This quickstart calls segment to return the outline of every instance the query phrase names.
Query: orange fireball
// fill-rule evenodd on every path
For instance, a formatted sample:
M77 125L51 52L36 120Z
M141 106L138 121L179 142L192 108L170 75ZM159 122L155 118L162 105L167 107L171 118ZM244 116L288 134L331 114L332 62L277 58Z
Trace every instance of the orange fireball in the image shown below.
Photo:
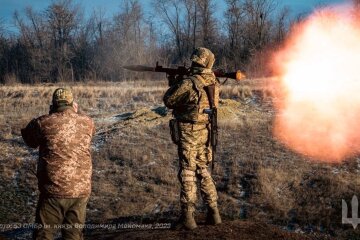
M284 47L274 54L272 68L279 77L278 87L280 103L276 105L278 111L274 127L274 135L285 144L296 151L317 160L332 162L339 162L360 152L360 20L358 11L348 6L342 6L323 9L316 12L303 22L293 28Z

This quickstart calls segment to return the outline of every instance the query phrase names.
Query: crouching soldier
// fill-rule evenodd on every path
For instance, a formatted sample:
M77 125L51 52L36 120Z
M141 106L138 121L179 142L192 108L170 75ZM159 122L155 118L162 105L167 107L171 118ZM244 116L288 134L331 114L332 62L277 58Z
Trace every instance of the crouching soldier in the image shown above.
M95 131L94 124L91 118L85 115L77 113L77 105L73 100L73 95L71 91L63 88L59 88L54 91L49 114L32 120L25 128L21 130L22 136L26 144L31 148L35 148L39 147L39 156L37 168L38 187L40 192L36 213L36 223L43 227L34 231L33 239L53 239L53 235L56 230L61 228L63 239L83 239L81 226L85 223L85 217L86 207L91 191L91 184L92 164L90 150L90 143Z

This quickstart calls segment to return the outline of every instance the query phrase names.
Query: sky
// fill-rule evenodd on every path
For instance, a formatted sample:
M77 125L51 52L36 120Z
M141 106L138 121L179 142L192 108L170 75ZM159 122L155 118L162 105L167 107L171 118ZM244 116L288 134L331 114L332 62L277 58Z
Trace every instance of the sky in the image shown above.
M33 9L37 11L41 11L47 8L53 1L51 0L0 0L0 20L4 23L7 28L13 28L13 22L12 17L16 9L21 16L27 6L32 6ZM325 5L343 3L350 1L351 0L278 0L280 7L285 6L289 7L292 17L302 13L308 13L313 11L317 6L321 5ZM105 16L110 17L120 9L121 0L72 0L76 3L80 4L81 8L84 10L85 16L89 15L96 9L100 9L105 12ZM144 8L145 14L149 13L151 10L151 4L152 0L139 0L139 2L143 4ZM214 0L215 4L216 4L221 16L221 12L225 11L224 0Z

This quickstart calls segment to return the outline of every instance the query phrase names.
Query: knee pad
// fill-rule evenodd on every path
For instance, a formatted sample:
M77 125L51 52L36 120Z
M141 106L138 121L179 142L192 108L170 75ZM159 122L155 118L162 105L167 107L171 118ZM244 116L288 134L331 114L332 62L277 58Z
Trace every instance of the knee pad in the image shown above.
M179 180L184 183L185 182L196 182L196 176L195 171L193 171L186 169L182 169L179 174Z
M210 178L211 176L210 174L206 168L200 168L202 169L198 169L197 172L203 179Z

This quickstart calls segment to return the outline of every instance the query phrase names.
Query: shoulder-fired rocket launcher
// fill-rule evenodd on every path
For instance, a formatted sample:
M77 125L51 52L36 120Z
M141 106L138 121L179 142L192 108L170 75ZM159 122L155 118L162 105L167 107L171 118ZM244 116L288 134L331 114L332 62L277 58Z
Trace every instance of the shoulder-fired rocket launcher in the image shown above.
M207 86L205 90L209 98L210 103L211 107L204 112L209 115L209 119L211 126L210 139L212 150L212 169L214 169L215 155L217 140L218 131L217 128L217 110L214 103L214 98L215 90L214 85L209 85L211 86ZM152 67L140 65L135 65L123 66L126 70L145 72L143 71L156 72L162 72L166 73L169 78L169 86L171 86L170 80L173 76L175 80L179 76L190 76L190 69L184 66L180 66L176 68L165 68L161 66L157 62L155 67ZM217 78L224 78L228 79L230 78L239 81L246 77L244 73L239 70L232 72L226 72L220 69L212 70Z
M179 66L176 68L168 68L160 66L157 62L155 67L146 66L140 65L133 65L123 66L123 68L128 69L126 70L145 72L143 71L158 72L163 72L170 76L176 76L176 75L180 76L189 75L190 73L190 68L188 68L184 66ZM220 69L217 69L213 70L214 73L217 78L228 78L233 79L238 81L242 80L246 77L244 73L239 70L238 70L234 72L225 72L224 70Z

